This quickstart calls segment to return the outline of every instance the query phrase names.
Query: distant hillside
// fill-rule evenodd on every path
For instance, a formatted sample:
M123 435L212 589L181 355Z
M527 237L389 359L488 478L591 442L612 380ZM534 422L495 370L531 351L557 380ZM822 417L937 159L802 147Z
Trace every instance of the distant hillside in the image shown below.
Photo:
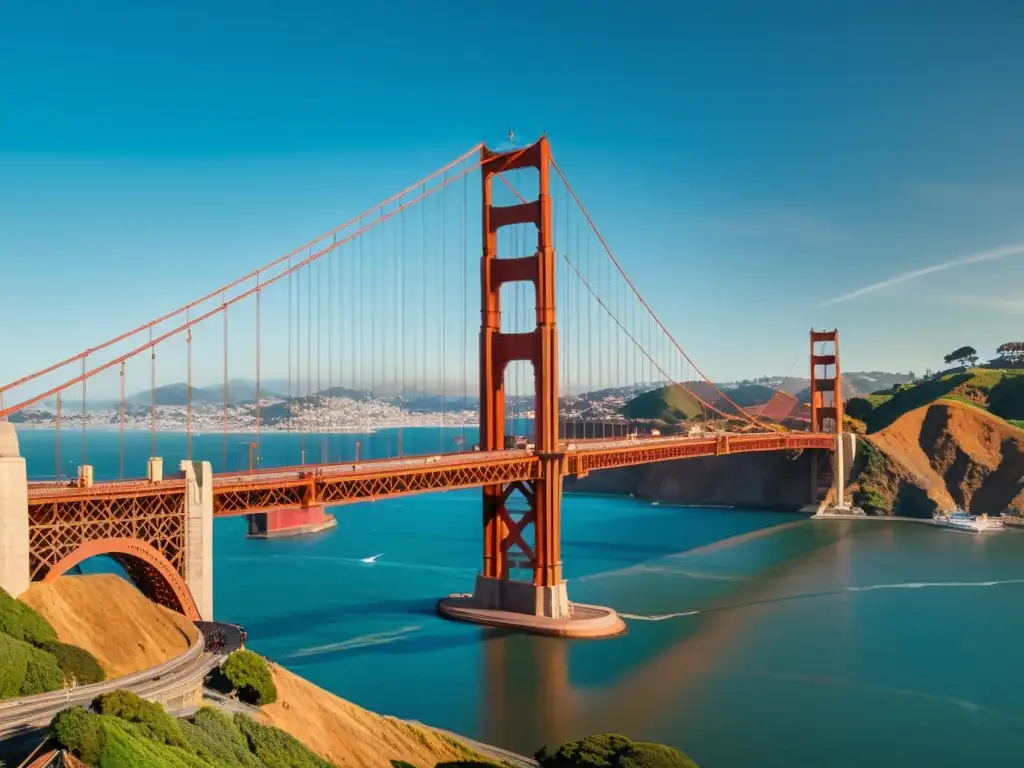
M640 394L624 406L621 411L628 419L653 419L673 423L695 419L703 414L703 407L692 395L679 385L671 385Z
M767 404L775 394L775 389L761 384L746 384L731 390L725 391L725 395L733 402L742 408ZM715 392L715 396L719 401L715 407L727 406L727 401Z
M189 391L187 385L179 382L155 388L156 405L175 406L186 406ZM255 383L244 380L229 382L228 393L228 404L233 405L255 401L256 393ZM222 384L205 387L191 387L191 402L195 404L199 403L224 404L224 388ZM134 394L126 399L129 404L147 406L152 403L154 393L150 391L143 391ZM266 398L271 397L276 398L281 396L265 387L261 387L261 397Z

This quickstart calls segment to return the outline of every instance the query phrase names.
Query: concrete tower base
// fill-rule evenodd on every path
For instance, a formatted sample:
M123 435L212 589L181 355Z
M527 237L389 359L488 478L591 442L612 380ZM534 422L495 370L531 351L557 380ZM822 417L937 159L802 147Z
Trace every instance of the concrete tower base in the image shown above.
M27 469L25 459L20 456L17 436L12 422L0 422L0 586L13 597L17 597L26 591L30 584L28 499Z
M247 515L247 536L251 538L277 538L318 533L336 527L337 521L334 515L326 512L323 505L275 510L263 513L254 513Z
M565 582L552 587L537 586L532 583L486 577L478 574L473 595L453 595L439 601L437 608L439 614L446 618L489 626L518 630L536 634L576 638L592 638L616 635L625 631L626 625L613 609L603 607L569 603Z

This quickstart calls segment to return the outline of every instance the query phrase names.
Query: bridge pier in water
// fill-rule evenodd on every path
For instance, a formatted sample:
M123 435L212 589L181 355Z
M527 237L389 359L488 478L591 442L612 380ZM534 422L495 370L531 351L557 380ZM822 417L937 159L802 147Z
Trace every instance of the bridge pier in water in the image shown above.
M314 504L307 506L302 506L247 514L247 536L251 538L277 538L318 533L337 526L337 521L333 514L327 513L324 504Z
M563 577L560 545L562 484L567 465L559 441L558 364L558 331L556 321L556 274L550 182L551 159L547 137L521 150L494 152L481 148L483 247L481 265L480 398L480 451L502 451L505 446L505 371L512 361L530 361L534 374L535 452L539 460L536 477L523 481L483 486L483 567L477 577L472 597L451 597L439 602L438 611L448 618L545 634L594 637L622 632L626 626L612 609L571 604ZM505 283L532 282L536 298L536 328L529 333L507 333L501 330L501 288ZM500 173L527 168L538 170L538 199L509 206L492 206L492 181ZM497 232L501 227L533 223L537 230L537 249L531 256L499 257ZM519 519L514 519L508 501L516 495L526 507ZM511 579L512 568L532 572L531 581ZM534 536L532 547L525 537L531 525Z

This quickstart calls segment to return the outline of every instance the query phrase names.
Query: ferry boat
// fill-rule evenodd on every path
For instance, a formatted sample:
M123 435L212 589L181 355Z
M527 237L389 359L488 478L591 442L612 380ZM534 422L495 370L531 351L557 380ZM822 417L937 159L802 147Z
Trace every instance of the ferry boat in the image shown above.
M1002 530L1004 526L1002 520L989 518L987 514L973 516L959 509L953 512L943 513L937 513L932 517L940 526L962 531L976 533L988 533Z

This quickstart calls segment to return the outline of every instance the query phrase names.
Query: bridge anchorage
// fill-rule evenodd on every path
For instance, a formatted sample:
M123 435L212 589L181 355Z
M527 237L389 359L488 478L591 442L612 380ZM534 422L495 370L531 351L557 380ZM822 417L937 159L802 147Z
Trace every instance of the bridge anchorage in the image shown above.
M437 612L448 618L562 636L594 637L619 633L625 626L612 609L570 603L563 571L561 527L563 479L648 463L766 451L810 454L807 512L846 509L844 494L853 452L852 435L843 434L837 331L811 331L811 399L807 417L798 412L797 398L780 391L757 413L745 411L700 372L627 278L553 158L546 137L529 146L501 153L480 146L362 216L195 302L57 364L0 387L0 587L17 597L34 581L53 579L94 555L112 556L150 599L197 620L213 620L213 520L220 517L247 515L250 535L265 537L317 531L337 524L327 508L406 495L462 488L482 489L482 563L471 595L439 600ZM322 450L320 461L276 467L253 466L262 424L298 431L301 440L318 433L321 393L334 391L333 382L362 382L360 350L384 345L359 343L327 359L328 388L311 387L313 329L319 349L320 322L313 326L311 294L295 279L295 304L304 306L305 322L292 307L292 278L302 274L311 286L314 263L395 217L459 179L463 184L462 213L466 212L466 174L480 168L482 181L481 321L479 335L479 443L475 448L404 455L399 431L398 456L361 458L358 441L353 462ZM192 331L202 323L223 332L224 398L220 471L192 454L192 394L185 404L186 460L165 478L157 447L156 350L177 340L186 350L186 393L192 392ZM605 430L560 435L560 354L576 353L576 391L603 382L667 381L716 417L688 434L607 436ZM86 385L107 370L120 373L121 479L96 481L86 456ZM276 286L287 291L288 341L300 352L299 327L305 329L307 394L301 395L289 352L288 398L276 404L261 395L260 326ZM555 254L552 175L566 195L602 247L624 290L619 305L598 294L570 247ZM256 389L251 410L233 414L229 402L228 313L247 300L255 310ZM125 479L126 364L129 360L149 372L151 449L144 479ZM32 408L56 396L54 481L30 482L11 416L32 423ZM556 308L556 255L566 263L566 287L573 284L641 364L601 379L600 365L621 362L625 355L592 328L590 314L565 313L569 293ZM63 391L81 386L82 461L76 478L61 477L60 437ZM506 446L506 417L530 386L509 371L532 365L533 444ZM247 471L228 467L228 416L254 428ZM514 332L502 329L503 287L533 300L532 308L511 302L526 322ZM539 181L536 199L526 201L503 174L533 168ZM561 364L566 418L573 419L572 368L567 358ZM508 206L494 204L494 181L508 187L522 202ZM418 359L427 364L425 282L422 325ZM692 370L713 395L705 400L688 384ZM404 242L403 224L376 254ZM524 246L515 227L537 231L537 241ZM627 297L641 318L639 326L626 313ZM568 343L559 348L558 308ZM328 293L328 351L334 318ZM113 346L124 341L131 351L119 357ZM579 371L584 346L590 377ZM42 382L50 374L61 376L55 387ZM464 316L458 326L463 333L474 323ZM428 248L419 248L421 264L426 269ZM467 238L462 231L463 284ZM332 380L343 369L360 374ZM569 232L559 209L559 231ZM153 334L155 323L174 326ZM470 359L471 341L459 358ZM512 240L512 253L497 244Z

